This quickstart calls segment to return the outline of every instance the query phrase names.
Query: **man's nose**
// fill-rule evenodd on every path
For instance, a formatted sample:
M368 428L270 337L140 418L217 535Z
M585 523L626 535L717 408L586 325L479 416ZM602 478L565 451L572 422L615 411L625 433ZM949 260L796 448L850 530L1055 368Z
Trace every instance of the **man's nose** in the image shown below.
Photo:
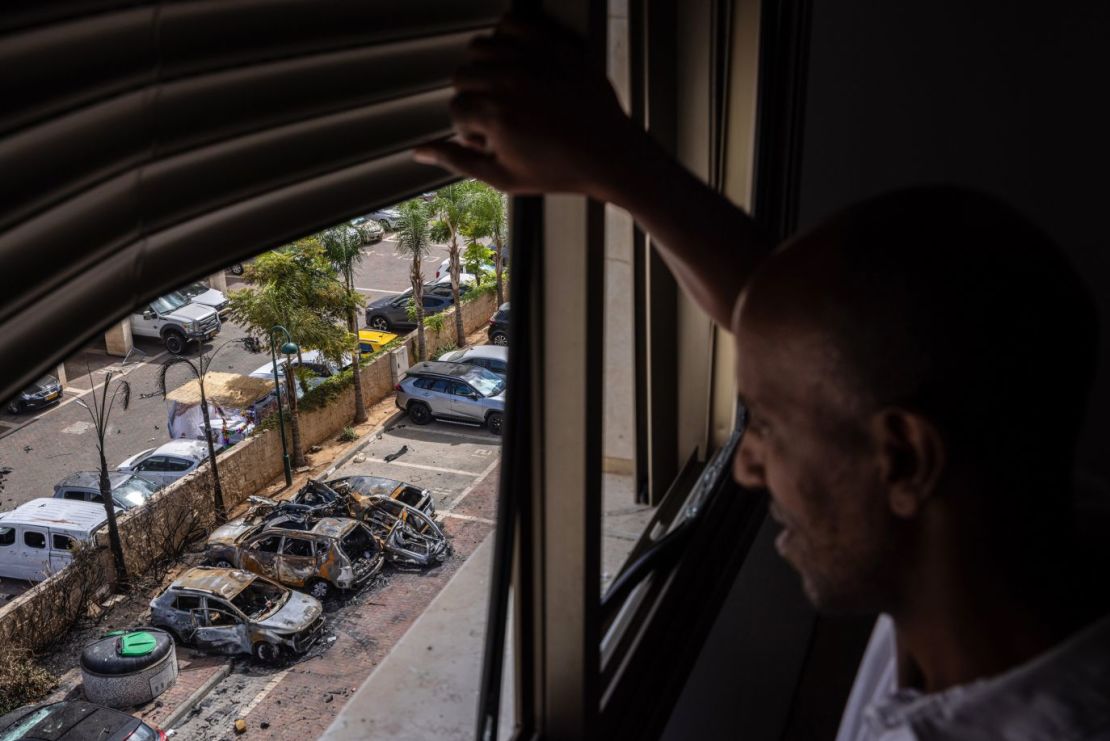
M733 468L734 478L741 486L751 489L759 489L766 488L766 483L762 445L754 436L746 435L741 441L735 456Z

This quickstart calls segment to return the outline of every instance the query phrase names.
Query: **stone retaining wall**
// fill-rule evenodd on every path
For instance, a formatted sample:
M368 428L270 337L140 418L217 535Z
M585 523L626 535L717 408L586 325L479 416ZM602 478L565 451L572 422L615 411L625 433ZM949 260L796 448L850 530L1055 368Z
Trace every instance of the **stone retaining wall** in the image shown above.
M118 525L129 574L135 577L152 573L152 565L175 558L198 528L207 531L217 523L208 467L172 483L140 509L119 516ZM105 532L98 537L96 557L98 568L82 570L65 569L0 607L0 642L6 645L22 645L37 651L44 649L69 629L83 607L75 597L86 590L102 593L110 587L114 572ZM282 446L277 430L266 430L254 435L217 456L225 507L230 510L282 474ZM353 386L324 407L299 414L302 443L305 449L338 434L353 420ZM361 367L362 391L368 407L392 394L394 380L388 352L373 359ZM463 305L464 328L469 335L484 325L496 309L496 296L483 296ZM444 312L444 326L440 332L427 331L426 341L429 352L454 341L454 311ZM411 357L415 357L415 331L403 339Z

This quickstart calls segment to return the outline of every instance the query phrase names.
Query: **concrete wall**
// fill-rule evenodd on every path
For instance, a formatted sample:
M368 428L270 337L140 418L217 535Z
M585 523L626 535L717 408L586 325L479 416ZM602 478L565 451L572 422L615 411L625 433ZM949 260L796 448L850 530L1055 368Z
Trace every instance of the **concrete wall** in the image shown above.
M142 508L119 516L118 524L129 575L134 579L160 572L152 566L175 558L200 529L208 531L216 522L210 474L206 468L169 485ZM79 570L65 569L0 607L0 644L22 645L37 651L45 648L67 631L86 606L78 596L107 591L115 574L105 532L97 539L96 566ZM225 507L232 509L282 474L281 443L277 430L265 430L254 435L217 456ZM306 449L340 433L353 420L353 386L324 407L300 413L302 443ZM361 367L363 398L369 406L391 395L393 384L389 354L379 355ZM463 305L464 327L468 335L486 324L496 308L496 296L483 296ZM445 313L442 331L428 331L427 343L430 351L454 341L454 311ZM415 336L413 332L403 340L414 355Z

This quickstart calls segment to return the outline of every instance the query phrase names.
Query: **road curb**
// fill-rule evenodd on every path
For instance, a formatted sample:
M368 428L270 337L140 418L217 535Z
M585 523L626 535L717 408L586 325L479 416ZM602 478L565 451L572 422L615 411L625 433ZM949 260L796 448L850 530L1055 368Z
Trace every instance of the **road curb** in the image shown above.
M159 724L165 731L172 728L179 722L197 705L209 694L216 685L230 674L231 666L229 662L219 669Z
M399 410L392 414L380 425L376 427L365 435L363 439L338 458L334 460L331 466L320 475L319 480L325 480L331 477L337 469L344 465L348 462L357 454L374 440L376 434L385 430L391 426L399 418L404 415L403 411Z

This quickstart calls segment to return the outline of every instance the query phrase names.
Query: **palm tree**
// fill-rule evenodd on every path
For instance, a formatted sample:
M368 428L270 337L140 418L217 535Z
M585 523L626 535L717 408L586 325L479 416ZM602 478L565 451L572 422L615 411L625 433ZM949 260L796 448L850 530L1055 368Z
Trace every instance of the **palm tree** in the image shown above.
M94 386L90 369L89 376L92 400L90 405L81 400L76 401L89 412L95 430L100 464L99 486L100 494L107 518L110 550L113 556L117 585L117 591L121 592L126 588L128 577L115 514L115 504L112 496L105 450L105 443L111 414L118 397L125 411L129 405L131 390L130 384L125 380L119 380L112 386L113 371L108 371L103 384L99 390Z
M427 205L417 197L400 205L401 219L396 225L397 253L408 256L411 260L410 276L412 288L412 299L416 317L417 331L417 361L423 360L426 354L423 309L423 278L421 268L421 260L429 254L431 249L430 228L430 216Z
M504 249L508 232L505 195L484 183L479 182L474 184L465 232L466 236L473 241L485 238L489 239L493 247L497 297L498 306L504 303L503 276Z
M431 207L440 220L437 224L438 230L447 237L452 295L455 307L456 345L463 348L466 341L460 301L460 251L459 236L466 223L474 188L472 183L465 181L451 184L438 190Z
M323 231L319 236L327 257L343 277L346 289L352 299L347 319L349 331L354 335L353 366L353 377L355 404L353 424L361 424L367 421L367 414L362 392L358 336L357 295L354 285L354 277L355 267L362 261L361 239L356 230L344 225Z

